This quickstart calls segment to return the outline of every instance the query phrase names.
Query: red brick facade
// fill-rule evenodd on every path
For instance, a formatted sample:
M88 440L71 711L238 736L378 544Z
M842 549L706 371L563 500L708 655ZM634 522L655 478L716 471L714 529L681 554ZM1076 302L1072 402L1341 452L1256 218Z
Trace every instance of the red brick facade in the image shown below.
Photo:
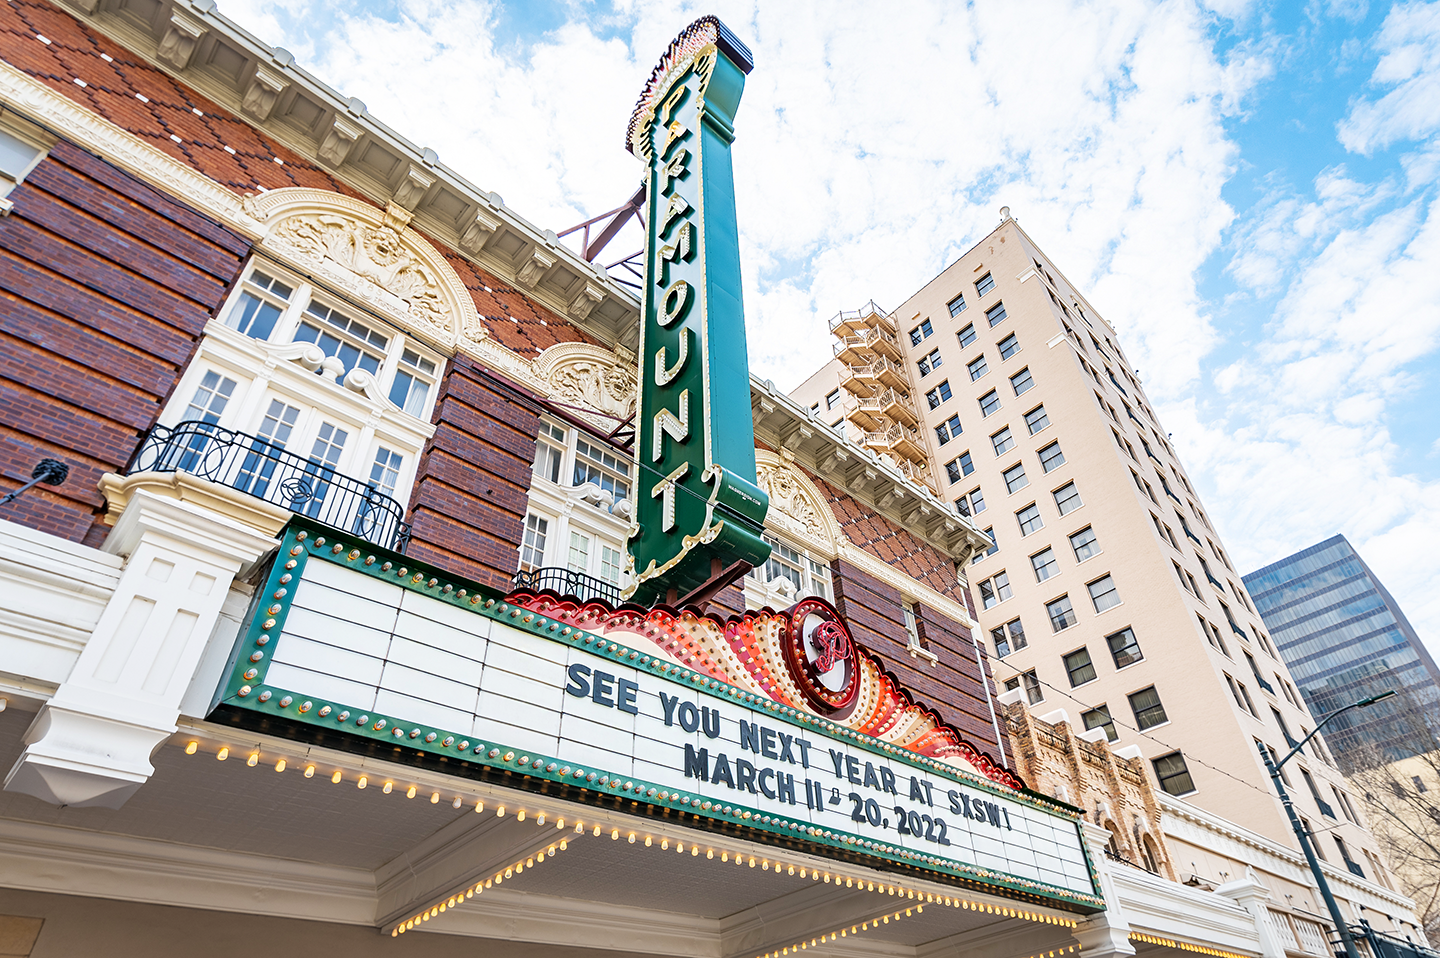
M0 516L70 539L97 545L106 532L97 515L103 504L96 484L103 473L123 470L195 351L200 331L221 303L249 250L248 241L62 140L11 195L15 210L0 222L0 473L5 491L29 479L34 464L43 457L60 459L72 470L61 487L41 486L0 510Z
M499 589L508 589L517 566L539 426L539 409L520 391L464 355L457 355L447 369L435 407L436 432L424 451L411 501L414 534L409 554Z

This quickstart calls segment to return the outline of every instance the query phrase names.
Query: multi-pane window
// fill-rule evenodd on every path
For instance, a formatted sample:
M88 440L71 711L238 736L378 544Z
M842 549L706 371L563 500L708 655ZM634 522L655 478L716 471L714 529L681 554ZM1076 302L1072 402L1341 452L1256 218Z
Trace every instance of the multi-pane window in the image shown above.
M1084 505L1075 483L1071 482L1055 490L1053 494L1059 514L1065 516Z
M1024 414L1024 418L1030 435L1034 435L1048 427L1050 423L1043 404L1030 411Z
M1102 551L1098 545L1098 541L1091 527L1087 527L1069 536L1069 540L1075 555L1077 562L1082 562L1091 557L1098 554Z
M1081 713L1081 717L1087 731L1097 728L1103 728L1108 741L1113 742L1117 741L1119 737L1115 727L1107 705L1103 704L1093 709Z
M1098 677L1087 647L1083 647L1063 656L1064 663L1071 687L1076 687L1094 680Z
M927 356L923 357L917 361L918 368L922 377L927 375L933 370L938 368L943 364L943 360L938 349L934 349Z
M986 510L986 504L981 489L977 488L956 500L957 511L962 515L974 516Z
M567 566L572 570L582 572L588 572L590 563L590 551L591 541L590 537L572 529L570 536L570 544Z
M926 319L920 324L911 330L909 334L912 345L919 345L926 338L930 337L934 331L930 320Z
M548 534L549 521L545 518L532 513L526 516L520 559L520 570L531 571L544 565L546 542Z
M997 344L1002 360L1007 360L1017 353L1020 349L1016 335L1012 333L1003 339Z
M1059 574L1058 562L1052 548L1048 547L1038 553L1029 557L1038 583Z
M400 453L381 447L377 448L370 475L370 486L387 496L393 497L398 484L403 458Z
M977 335L973 324L969 324L957 332L957 338L961 347L964 348L972 344L976 341Z
M264 498L270 490L270 484L279 461L278 453L283 451L290 440L301 410L278 399L272 399L256 433L257 439L252 442L236 478L235 487L258 498ZM392 491L387 490L386 495L393 495Z
M633 465L628 459L618 456L583 438L577 438L572 485L577 486L593 483L612 495L616 502L630 498L630 471Z
M827 410L832 410L840 400L840 390L837 389L832 391L825 396L825 406Z
M988 371L988 364L984 354L967 364L967 369L972 382L982 378Z
M1168 718L1154 685L1130 694L1128 698L1138 728L1143 731L1167 723Z
M1117 669L1121 669L1142 660L1143 656L1133 631L1129 626L1121 630L1105 637Z
M1075 625L1078 620L1074 612L1073 607L1067 594L1046 604L1047 613L1051 622L1053 631L1058 632Z
M256 268L242 284L240 295L225 319L227 325L252 338L266 340L273 332L277 321L285 310L294 291L291 285Z
M1001 571L990 578L979 583L979 590L981 595L983 608L988 609L1011 597L1012 591L1007 572Z
M929 408L933 409L938 408L943 402L948 401L952 395L947 379L925 393Z
M1065 463L1065 458L1058 441L1051 443L1039 450L1038 454L1042 467L1043 472L1048 473L1052 471Z
M762 537L773 549L763 568L763 582L773 585L780 578L788 579L794 587L795 598L814 595L830 599L830 577L828 567L795 548L767 534Z
M1023 536L1028 535L1043 528L1044 524L1036 504L1033 503L1016 512L1016 517Z
M975 286L978 296L983 298L989 292L994 288L994 284L991 273L987 272L975 282Z
M1017 463L1002 473L1008 493L1013 493L1023 488L1029 484L1022 463Z
M965 452L955 459L946 464L947 479L951 482L957 482L974 471L973 461L969 453Z
M955 415L935 427L936 434L938 442L942 445L961 434L962 430L959 416Z
M995 390L991 390L978 400L980 408L982 412L982 417L987 417L995 412L1002 406Z
M624 566L624 555L620 550L601 544L600 548L601 552L598 572L601 579L612 584L619 584Z
M407 413L418 417L424 414L431 384L435 380L436 364L411 350L404 349L389 394L390 401Z
M990 436L994 451L997 456L1002 455L1009 450L1014 447L1015 443L1009 426L1003 428Z
M1007 313L1003 303L998 303L986 310L986 316L989 326L994 327L1007 318Z
M533 472L536 476L559 484L567 437L567 431L542 420L540 426Z
M1182 754L1177 751L1153 760L1153 766L1157 780L1163 790L1170 794L1178 796L1188 794L1196 790L1191 776Z
M997 652L997 656L1002 657L1026 647L1027 641L1021 620L1017 618L999 627L991 630L991 636Z
M357 320L344 315L333 308L312 300L306 309L294 336L295 341L316 344L326 356L338 358L344 367L338 378L342 379L356 367L377 376L389 346L389 337Z
M1038 704L1044 700L1043 692L1035 670L1033 669L1006 681L1005 686L1007 691L1012 691L1023 686L1027 701L1032 705Z
M956 297L947 304L950 317L956 317L968 307L962 294L961 295ZM962 345L968 345L963 342Z
M998 550L998 545L993 526L985 529L984 534L990 541L989 547L984 550L982 554L976 556L973 561L979 562L982 558L995 554Z
M1034 386L1033 380L1028 367L1009 378L1015 395L1019 396L1026 392Z
M187 421L196 421L212 424L218 423L237 385L236 381L224 376L213 370L207 370L190 403L183 418Z
M1112 576L1107 575L1088 584L1087 587L1095 609L1097 613L1103 612L1122 604Z

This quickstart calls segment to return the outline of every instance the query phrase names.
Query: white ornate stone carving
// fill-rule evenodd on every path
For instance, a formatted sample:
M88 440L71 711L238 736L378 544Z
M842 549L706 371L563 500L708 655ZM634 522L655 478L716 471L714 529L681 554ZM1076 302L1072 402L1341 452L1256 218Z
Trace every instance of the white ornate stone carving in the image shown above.
M605 297L605 290L601 287L588 281L583 284L583 289L570 304L568 310L569 315L578 321L583 321Z
M460 244L462 248L473 254L478 253L495 234L501 224L500 220L490 215L482 209L477 211L472 222L465 228L460 237Z
M321 190L295 188L272 191L245 201L246 211L256 218L270 224L262 245L288 258L304 258L325 279L428 339L449 348L478 322L473 299L446 259L417 232L400 226L400 218L351 198Z
M195 49L199 42L208 32L208 26L178 10L172 12L164 34L159 43L156 53L156 58L177 70L184 70L188 65Z
M534 248L515 274L517 282L526 287L532 287L539 281L546 271L555 264L557 257L539 248Z
M802 540L814 550L829 556L835 556L840 531L828 503L813 483L784 456L756 449L756 482L769 495L770 503L765 525Z
M255 76L250 83L242 100L241 108L244 113L259 121L267 120L279 96L289 85L289 81L281 75L262 67L258 68Z
M410 164L404 179L394 194L393 202L408 209L415 208L435 181L435 176L414 164Z
M583 343L565 343L550 347L535 361L535 373L546 385L551 396L559 401L597 411L609 427L635 414L637 403L637 384L635 367L610 351Z

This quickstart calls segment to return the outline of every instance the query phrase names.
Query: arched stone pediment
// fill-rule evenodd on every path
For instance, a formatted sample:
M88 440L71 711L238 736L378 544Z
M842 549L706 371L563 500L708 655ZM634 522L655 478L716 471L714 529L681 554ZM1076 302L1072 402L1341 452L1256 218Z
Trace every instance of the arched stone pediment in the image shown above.
M547 386L551 397L563 403L595 411L601 415L594 420L608 429L635 414L638 402L637 370L633 359L628 361L611 351L587 343L567 342L549 347L535 359L533 366L536 377Z
M428 240L408 227L409 213L400 208L381 210L362 201L336 193L308 188L287 188L244 199L245 211L267 227L260 246L283 260L299 261L319 278L431 343L452 351L464 333L480 328L474 301L453 268Z
M783 457L767 450L756 449L757 482L770 497L770 508L765 523L799 540L812 550L832 558L836 556L842 532L825 497L803 472Z

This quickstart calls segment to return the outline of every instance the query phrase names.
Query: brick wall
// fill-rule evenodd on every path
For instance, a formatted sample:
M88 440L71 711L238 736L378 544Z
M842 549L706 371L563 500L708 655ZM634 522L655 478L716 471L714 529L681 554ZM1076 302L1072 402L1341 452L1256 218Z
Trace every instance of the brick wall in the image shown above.
M107 528L97 515L103 504L96 485L102 473L123 470L194 352L200 331L219 306L249 250L248 241L63 140L13 193L14 212L0 221L0 492L28 480L35 462L46 457L63 460L72 471L62 487L39 486L0 510L0 516L76 541L99 544Z
M469 357L457 355L448 366L438 393L434 419L438 429L423 452L411 501L413 536L409 554L499 589L508 590L517 565L539 424L538 408L525 394Z
M1005 755L996 755L996 737L985 695L985 683L995 695L987 659L983 672L977 663L969 629L934 610L917 606L916 612L923 624L930 651L939 657L935 665L910 655L900 592L842 559L831 564L837 609L846 620L855 639L878 659L920 703L928 706L975 746L1008 766L1013 762L1007 741Z

